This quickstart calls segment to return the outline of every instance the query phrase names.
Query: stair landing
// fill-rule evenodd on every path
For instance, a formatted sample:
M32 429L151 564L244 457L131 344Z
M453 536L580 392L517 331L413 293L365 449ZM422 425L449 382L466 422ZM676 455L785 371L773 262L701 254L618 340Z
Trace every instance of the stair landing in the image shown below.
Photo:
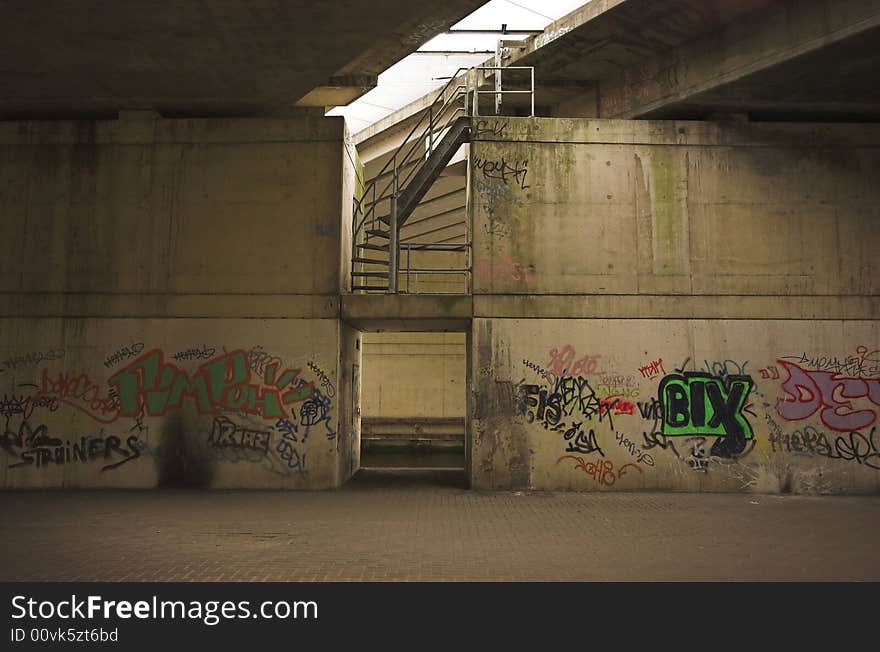
M473 299L471 295L431 294L408 295L404 294L343 294L342 298L342 319L361 330L368 331L386 330L405 331L464 331L469 330L473 312Z

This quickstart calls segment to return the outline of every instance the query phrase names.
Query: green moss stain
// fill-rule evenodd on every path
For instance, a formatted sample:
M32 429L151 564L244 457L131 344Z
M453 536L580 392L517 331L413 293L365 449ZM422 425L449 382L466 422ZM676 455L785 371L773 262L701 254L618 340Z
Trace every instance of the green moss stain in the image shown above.
M677 179L675 170L674 149L662 147L653 150L650 159L652 175L651 200L654 223L655 259L661 263L658 272L670 274L681 273L683 254L681 250L682 218L677 193Z
M442 311L446 314L459 314L461 311L461 306L466 305L470 298L469 296L443 295L432 296L431 298L438 310Z

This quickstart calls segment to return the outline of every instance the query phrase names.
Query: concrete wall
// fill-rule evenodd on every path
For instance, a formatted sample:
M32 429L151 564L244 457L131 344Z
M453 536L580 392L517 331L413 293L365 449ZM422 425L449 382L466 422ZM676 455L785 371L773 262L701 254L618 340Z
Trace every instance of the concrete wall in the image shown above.
M160 120L136 113L134 119L100 122L0 123L0 238L8 246L0 264L0 289L4 294L0 325L4 430L0 460L4 487L147 487L178 484L217 487L327 488L339 485L342 476L337 447L341 412L331 389L340 385L340 356L348 340L339 323L339 291L342 277L343 184L353 186L354 170L344 151L344 121L310 116L280 120ZM346 429L346 446L355 436Z
M0 461L3 487L134 487L177 486L289 488L325 488L337 485L336 442L338 406L330 388L336 383L339 344L338 321L323 319L270 320L252 319L70 319L4 320L0 329L5 347L2 381L6 386L3 408L5 430Z
M525 119L508 119L503 128L487 131L472 145L470 208L475 253L472 394L472 481L476 488L735 490L779 492L876 492L880 487L880 440L875 431L880 407L880 276L877 263L880 160L880 129L870 125L768 125Z
M361 440L361 395L363 362L362 358L363 342L363 334L342 322L342 352L338 376L340 380L338 391L328 378L324 392L328 396L332 394L338 405L339 425L339 435L337 446L339 453L339 479L340 485L348 480L360 467Z
M465 416L465 333L403 333L364 333L362 411L364 417L417 417L440 418Z

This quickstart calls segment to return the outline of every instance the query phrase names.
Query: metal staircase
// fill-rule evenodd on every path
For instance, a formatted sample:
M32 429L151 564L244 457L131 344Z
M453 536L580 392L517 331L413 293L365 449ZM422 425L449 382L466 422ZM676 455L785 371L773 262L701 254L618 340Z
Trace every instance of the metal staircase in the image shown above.
M404 140L377 174L367 183L361 196L354 198L352 237L352 292L398 293L401 243L400 230L461 146L470 140L471 116L478 114L479 94L486 93L524 92L500 90L500 68L478 67L469 69L460 68L439 92L433 102L425 109ZM497 79L494 91L480 90L479 71L494 70ZM434 251L465 251L468 244L451 245L440 243ZM418 245L419 252L431 250L430 246ZM466 270L438 270L438 272L460 272ZM407 247L407 266L412 249Z

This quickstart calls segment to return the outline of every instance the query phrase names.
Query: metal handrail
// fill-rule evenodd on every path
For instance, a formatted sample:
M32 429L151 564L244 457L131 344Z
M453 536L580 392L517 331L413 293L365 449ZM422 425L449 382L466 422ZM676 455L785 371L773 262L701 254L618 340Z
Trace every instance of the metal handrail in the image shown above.
M446 132L451 129L460 116L479 116L479 94L493 94L497 96L496 113L500 106L500 95L531 93L531 115L534 115L534 68L519 66L511 67L481 66L473 68L459 68L439 91L433 101L426 107L407 135L378 172L366 183L360 196L354 198L352 221L352 260L356 259L362 233L364 242L369 244L371 236L384 229L376 223L387 218L389 226L387 238L389 257L389 291L396 292L400 249L423 251L466 251L470 260L468 243L400 243L399 230L399 203L402 193L410 181L420 170ZM502 70L530 70L531 91L501 89L500 75ZM481 81L476 73L480 70L496 72L496 86L494 90L479 90ZM376 206L388 201L388 210L380 213ZM416 157L423 146L425 151L423 161ZM470 270L449 270L459 274ZM460 73L467 73L462 81ZM446 273L435 269L434 273ZM412 270L417 274L423 270ZM471 92L473 99L471 110Z
M401 276L405 277L406 291L410 292L410 277L424 275L463 275L467 284L471 270L467 261L471 246L469 242L456 243L434 242L427 243L400 243L401 250L406 250L406 266L400 270ZM421 252L465 252L466 266L461 268L449 267L430 268L426 267L411 267L412 251Z
M478 98L480 94L490 94L498 96L506 94L523 94L527 93L531 95L530 117L534 117L534 90L535 86L534 81L534 67L530 66L476 66L474 70L487 70L496 71L499 75L496 89L486 90L480 90L476 81L472 90L473 94L473 107L470 115L475 116L479 116ZM500 71L525 70L530 71L530 90L503 90L500 86Z
M376 203L391 198L386 193L394 187L396 181L392 178L379 192L379 198L376 197L376 190L379 180L389 171L395 177L397 170L406 165L417 146L431 133L430 142L433 146L433 132L436 131L433 108L457 78L461 72L469 70L466 68L459 68L440 91L434 101L429 105L390 158L370 182L366 184L363 194L360 199L355 199L355 213L366 197L372 193L372 200L370 209L363 212L359 223L354 225L352 237L355 242L360 231L368 221L374 221ZM453 94L442 103L441 110L437 112L438 120L445 113L451 102L461 96L460 91L463 87L458 85ZM428 121L427 128L423 129L416 138L412 138L427 117ZM398 158L406 146L410 146L409 150L398 162ZM462 106L461 112L466 112L466 106ZM402 184L398 178L398 187ZM450 125L443 125L444 129Z

